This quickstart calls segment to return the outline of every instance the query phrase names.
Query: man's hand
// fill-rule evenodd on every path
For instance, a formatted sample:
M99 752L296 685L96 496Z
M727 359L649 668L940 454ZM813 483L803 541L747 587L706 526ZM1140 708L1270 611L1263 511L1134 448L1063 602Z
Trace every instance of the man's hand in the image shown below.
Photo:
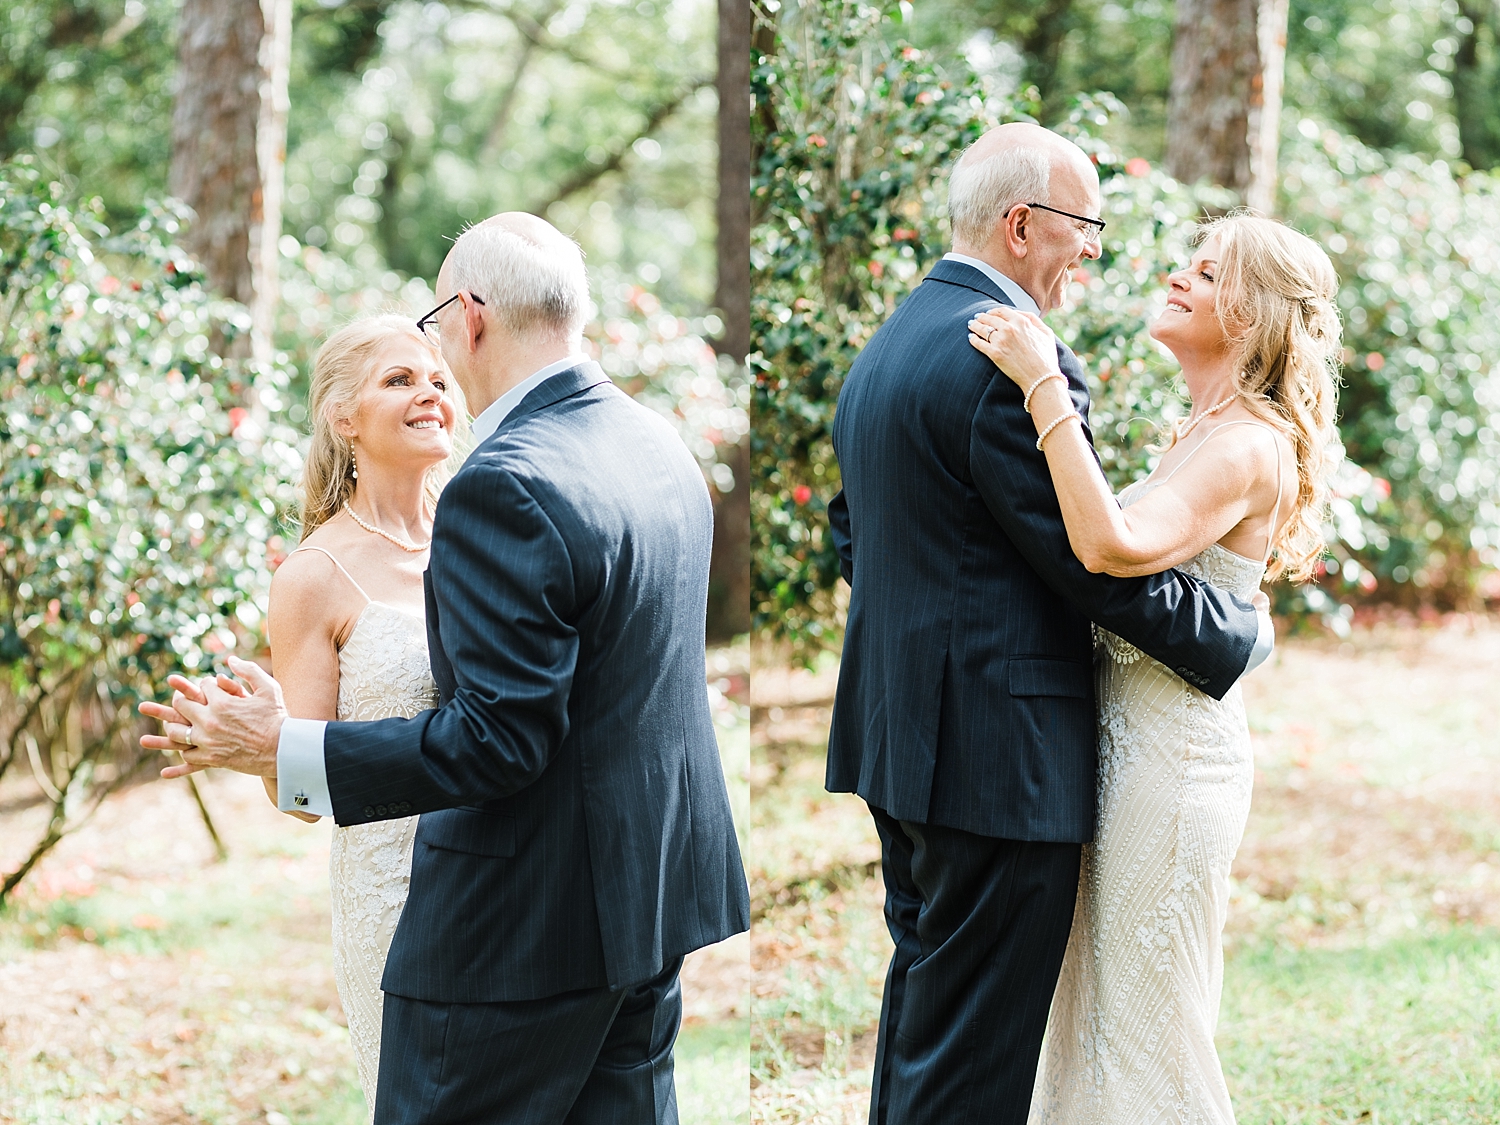
M171 707L147 701L140 705L141 713L165 723L163 736L142 736L142 748L178 750L186 764L161 770L162 778L177 778L212 766L265 777L276 775L276 755L282 723L287 716L279 685L255 663L230 657L229 668L250 685L249 694L240 682L225 675L196 684L176 674L167 681L175 690Z

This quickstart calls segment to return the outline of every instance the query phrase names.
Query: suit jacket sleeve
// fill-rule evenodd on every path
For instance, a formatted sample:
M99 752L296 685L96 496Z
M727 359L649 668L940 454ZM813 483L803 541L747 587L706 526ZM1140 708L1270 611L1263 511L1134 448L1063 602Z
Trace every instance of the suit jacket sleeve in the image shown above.
M1259 631L1254 609L1225 592L1175 570L1140 578L1123 579L1089 572L1074 555L1044 455L1035 448L1037 431L1023 407L1021 390L998 370L988 385L975 412L970 447L970 470L987 507L1015 546L1048 585L1094 621L1139 647L1215 698L1221 698L1244 673ZM1076 405L1086 411L1087 400L1080 367L1071 352L1059 347L1059 359Z
M565 542L546 512L522 482L500 467L483 464L467 468L449 483L435 521L430 575L442 652L453 669L453 690L439 708L408 719L389 719L371 723L330 723L325 734L325 757L337 823L357 823L483 802L515 793L538 779L567 735L569 696L578 653L574 572Z
M847 501L841 489L829 503L827 509L831 538L839 559L841 573L844 580L852 586L853 580L853 545L850 519Z

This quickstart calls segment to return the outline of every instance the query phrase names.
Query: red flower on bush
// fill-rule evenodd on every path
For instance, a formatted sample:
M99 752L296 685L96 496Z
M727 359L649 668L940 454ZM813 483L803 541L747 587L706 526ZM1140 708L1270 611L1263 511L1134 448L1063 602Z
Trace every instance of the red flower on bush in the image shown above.
M229 410L228 414L231 434L237 431L244 422L247 416L247 411L241 407L234 407Z
M872 260L868 265L871 276L877 279L883 277L884 268L881 262Z
M799 485L794 488L792 493L794 501L799 505L805 505L810 501L812 494L810 487L803 485Z
M892 232L892 239L897 242L906 241L916 241L919 235L917 230L910 228L898 228Z
M808 136L808 142L813 146L821 148L826 147L828 142L825 136L815 133Z
M1150 163L1143 158L1137 157L1126 161L1124 168L1127 174L1136 177L1143 177L1149 174L1151 170Z
M1385 365L1385 358L1382 354L1375 352L1371 352L1364 359L1369 370L1376 372L1380 371Z

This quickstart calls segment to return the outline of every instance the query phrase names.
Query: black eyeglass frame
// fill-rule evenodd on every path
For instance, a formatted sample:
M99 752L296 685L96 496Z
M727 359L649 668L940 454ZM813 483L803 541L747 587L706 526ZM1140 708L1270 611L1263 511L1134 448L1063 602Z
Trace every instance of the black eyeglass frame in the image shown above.
M1006 219L1015 207L1024 205L1031 208L1049 211L1093 226L1097 228L1094 237L1102 241L1102 233L1106 226L1106 222L1101 219L1085 217L1071 213L1043 204L1035 202L1029 202L1022 204L1016 204L1006 214Z
M436 328L436 314L450 304L460 299L462 292L456 292L453 296L441 303L425 315L417 320L416 325L419 331L426 335L426 326L430 323ZM468 296L483 308L485 302L474 293L469 292Z

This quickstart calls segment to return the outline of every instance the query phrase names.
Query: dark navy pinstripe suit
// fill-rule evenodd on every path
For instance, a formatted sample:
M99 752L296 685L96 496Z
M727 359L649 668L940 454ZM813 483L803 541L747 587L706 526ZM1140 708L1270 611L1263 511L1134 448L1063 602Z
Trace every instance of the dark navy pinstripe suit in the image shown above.
M378 1121L675 1121L670 1054L679 1005L674 974L683 954L748 928L748 897L706 696L703 641L712 519L706 488L692 458L668 425L618 391L592 362L553 376L531 392L450 482L436 512L427 589L428 649L442 704L410 720L328 724L324 755L336 819L346 825L421 812L408 901L391 947L382 986L387 995Z
M1257 635L1253 609L1177 571L1135 580L1089 574L1072 553L1049 474L1017 387L967 342L966 322L1008 298L988 277L965 263L940 261L859 355L841 392L833 432L844 488L829 509L832 529L852 594L829 748L827 788L862 795L873 809L884 846L888 920L897 946L885 997L871 1121L1024 1121L1047 1009L1066 942L1076 888L1078 846L1094 837L1097 762L1090 620L1124 637L1213 696L1222 696L1244 671ZM1087 416L1088 394L1076 358L1060 345L1059 358L1076 405Z

